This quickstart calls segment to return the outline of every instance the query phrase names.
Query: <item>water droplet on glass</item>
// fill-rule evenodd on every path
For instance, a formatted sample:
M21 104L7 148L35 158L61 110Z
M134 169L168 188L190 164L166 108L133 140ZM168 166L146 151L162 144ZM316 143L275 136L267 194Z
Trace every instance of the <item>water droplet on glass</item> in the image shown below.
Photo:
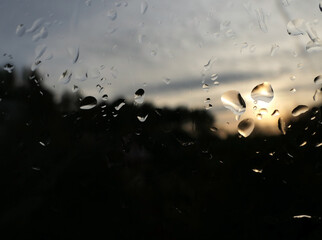
M262 173L263 170L261 169L252 169L253 172L258 173Z
M42 27L41 29L37 34L33 35L32 40L33 41L35 42L39 40L39 39L43 39L47 38L48 34L47 28L46 27Z
M210 79L213 81L214 81L218 79L218 74L215 73L211 75Z
M254 53L256 49L256 44L255 46L254 44L250 46L249 51L252 53Z
M318 101L320 95L322 91L319 89L317 89L314 94L313 96L313 100L316 101Z
M12 73L14 68L15 67L11 64L6 64L3 68L3 70L7 71L8 73Z
M322 49L322 41L318 38L315 39L310 41L309 41L306 46L306 50L308 53L321 51Z
M206 98L204 101L204 103L209 103L211 99L210 98Z
M112 21L114 21L117 17L117 11L114 9L110 9L112 10L108 10L107 13L107 17Z
M244 137L246 138L247 137L253 132L255 125L254 120L250 118L249 118L242 120L238 125L238 130L239 134L240 134Z
M212 104L208 104L205 108L207 110L211 109L213 107Z
M314 146L317 147L321 147L322 146L322 142L320 143L318 143Z
M208 91L209 89L209 85L207 84L203 84L203 87L202 85L203 90Z
M141 14L145 14L148 8L148 3L146 1L142 1L141 4Z
M261 108L259 111L260 114L264 115L268 114L268 112L266 108Z
M35 49L35 59L39 59L45 52L47 50L47 46L45 44L42 44L38 45Z
M265 101L263 102L269 103L274 97L274 92L270 83L266 82L263 83L258 85L252 90L251 95L252 99L256 101L260 100L261 101Z
M87 7L91 6L91 4L92 0L86 0L85 2L86 6L89 6Z
M246 42L245 42L241 44L241 47L240 52L242 53L244 49L248 47L248 43Z
M122 100L118 103L120 104L118 104L114 107L116 111L119 111L125 104L126 103Z
M292 217L295 219L306 218L313 218L309 215L297 215Z
M279 129L282 133L284 136L286 133L286 124L283 118L280 117L278 120L278 127Z
M106 94L105 93L102 97L103 100L108 100L108 95Z
M322 1L321 3L320 1L319 6L320 11L322 11Z
M73 85L72 91L75 93L76 92L80 89L79 88L77 85Z
M226 108L232 111L234 114L239 115L243 114L245 112L246 108L246 104L244 100L239 92L234 90L233 90L225 92L221 97L221 100L225 108Z
M299 105L292 110L292 115L295 116L295 117L300 115L308 111L309 109L309 107L305 105Z
M289 35L295 36L297 35L301 35L305 34L305 20L303 19L296 19L289 21L286 27L287 27L287 31Z
M24 24L19 24L16 29L16 35L20 37L23 36L26 30Z
M266 23L266 17L262 9L260 7L259 9L255 9L255 11L258 23L261 30L266 33L267 31L268 33L268 29Z
M280 115L279 110L275 109L272 113L271 116L279 116Z
M280 45L275 44L274 43L271 47L270 55L273 56L276 54L280 47L278 46Z
M97 84L96 87L98 91L99 94L104 88L99 84Z
M204 66L204 70L207 71L211 68L212 65L215 60L215 59L212 58L210 59L209 60Z
M302 142L299 146L300 147L302 147L306 145L307 143L307 141Z
M34 71L41 65L42 61L41 60L37 60L34 62L33 63L31 67L31 71Z
M82 100L80 104L80 109L84 110L88 110L93 108L97 105L97 101L95 97L91 96L88 96L83 99Z
M141 88L139 89L135 92L134 99L134 101L138 104L142 104L144 101L144 97L145 91Z
M253 110L257 110L257 106L255 106L254 105Z
M296 89L295 88L291 88L290 91L291 93L295 93L296 91Z
M148 117L148 113L146 116L137 116L137 119L141 122L145 122Z
M295 76L291 76L290 79L291 80L293 81L297 78Z
M314 78L314 83L317 84L322 84L322 75L318 75L318 76Z
M171 80L172 79L166 78L163 79L163 80L167 85L170 84Z
M40 28L40 27L43 23L44 19L43 21L43 18L39 18L35 20L30 28L26 30L26 33L32 33L36 31L36 30Z
M68 50L68 52L72 59L72 63L74 63L74 64L78 61L79 57L79 48L77 47L69 47Z
M70 82L72 75L72 73L67 70L65 70L60 77L59 80L60 83L67 84Z
M256 116L256 117L258 120L262 120L262 114L258 113Z
M297 66L298 69L302 69L303 68L303 64L302 63L298 63Z

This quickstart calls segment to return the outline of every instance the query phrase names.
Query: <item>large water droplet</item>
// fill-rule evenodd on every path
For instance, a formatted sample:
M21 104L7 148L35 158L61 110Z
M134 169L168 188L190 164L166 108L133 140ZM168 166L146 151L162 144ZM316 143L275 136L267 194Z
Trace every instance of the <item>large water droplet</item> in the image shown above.
M26 30L25 26L23 25L25 24L19 24L16 29L16 35L20 37L23 36Z
M80 105L80 109L84 110L88 110L93 108L97 105L97 101L95 97L91 96L89 96L85 97L81 102Z
M263 83L258 85L252 90L251 95L252 99L253 99L256 101L260 100L268 103L274 98L274 92L270 83L266 82Z
M138 104L142 104L144 101L144 97L145 91L141 88L139 89L135 92L134 99L134 101Z
M148 8L148 3L146 1L142 1L141 4L141 14L145 14Z
M318 75L318 76L314 78L314 83L317 84L322 84L322 75Z
M79 57L79 48L77 47L69 47L68 50L68 52L72 59L72 63L74 63L74 64L78 61Z
M70 82L72 75L72 73L67 70L65 70L60 77L59 80L60 83L67 84Z
M278 127L279 129L282 133L284 136L286 133L286 124L283 118L280 117L278 120Z
M305 34L305 20L303 19L295 19L290 21L289 21L287 25L287 30L288 34L294 36L298 35L302 35Z
M238 125L238 131L243 137L247 137L253 132L255 125L254 120L250 118L249 118L242 120Z
M308 111L309 109L309 107L305 105L299 105L292 110L292 115L295 116L295 117L300 115Z
M107 17L112 21L114 21L117 17L117 11L114 9L110 9L112 10L107 11Z
M246 104L244 100L239 92L234 90L233 90L225 92L221 97L221 100L225 108L226 108L232 111L234 114L239 115L243 114L245 112L246 108Z

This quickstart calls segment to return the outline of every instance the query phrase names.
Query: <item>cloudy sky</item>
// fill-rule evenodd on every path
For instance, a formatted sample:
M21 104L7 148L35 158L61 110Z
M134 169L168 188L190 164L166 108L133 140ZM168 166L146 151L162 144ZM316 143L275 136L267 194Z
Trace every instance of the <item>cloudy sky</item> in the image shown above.
M307 52L306 46L310 39L306 33L296 36L290 36L287 32L287 23L294 19L303 19L317 37L322 34L322 14L317 0L255 0L251 1L223 0L104 0L72 0L68 1L58 0L3 0L0 2L1 30L0 41L1 65L10 61L18 72L24 66L35 67L35 62L41 61L37 69L46 77L44 81L49 88L56 92L58 97L65 90L72 91L75 84L86 95L92 95L99 99L106 93L111 100L122 95L132 101L136 89L143 88L146 92L145 101L150 101L159 106L172 106L183 105L193 109L208 106L204 101L208 97L213 107L208 110L216 116L217 124L235 133L237 123L233 113L223 107L220 98L223 93L229 90L238 90L246 101L247 109L240 119L252 117L256 119L256 115L261 107L267 107L269 114L275 109L279 109L282 115L287 115L298 104L313 105L319 103L312 98L316 89L321 86L314 84L313 80L317 75L322 74L321 51ZM253 88L264 81L270 82L275 92L274 100L269 104L260 103L257 110L253 109L254 104L249 94ZM276 118L267 115L255 123L272 125L276 129ZM65 79L59 81L61 74L67 70L72 74L69 82ZM211 79L212 74L218 74L216 85ZM208 90L203 89L204 84L209 86ZM296 92L289 91L294 88ZM98 84L104 89L99 89Z

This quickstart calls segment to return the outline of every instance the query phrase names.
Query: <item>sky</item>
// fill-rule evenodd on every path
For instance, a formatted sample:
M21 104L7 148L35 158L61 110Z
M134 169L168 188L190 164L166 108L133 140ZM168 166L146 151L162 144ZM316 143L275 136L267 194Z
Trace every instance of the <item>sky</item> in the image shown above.
M296 36L289 35L287 31L288 21L295 19L304 19L316 37L322 34L322 14L317 0L255 0L251 1L223 0L127 0L91 0L50 1L46 0L1 0L0 5L0 43L0 62L3 66L7 61L13 64L18 74L23 67L33 68L36 61L41 61L37 69L43 75L46 86L56 93L57 98L66 90L72 92L75 85L86 96L90 95L100 99L106 93L111 100L121 96L133 102L135 91L142 87L145 91L145 101L153 103L158 106L174 106L183 105L190 109L205 108L210 103L213 107L207 111L213 113L219 127L235 133L238 124L233 113L224 107L221 101L222 94L230 90L239 91L246 102L246 110L240 119L255 118L256 124L269 126L269 131L277 132L277 118L269 116L273 110L278 109L282 115L288 116L292 109L301 103L310 106L321 104L321 97L314 102L313 97L315 90L322 87L313 82L314 78L322 73L321 57L322 51L310 52L306 51L306 46L310 39L306 33ZM274 99L268 104L262 102L255 104L250 96L252 89L261 82L270 82L274 91ZM260 120L256 118L259 108L267 108L269 113ZM58 80L66 70L72 74L70 80ZM215 73L218 77L215 85L211 78ZM206 98L211 98L209 103L204 102ZM208 85L209 90L202 87Z

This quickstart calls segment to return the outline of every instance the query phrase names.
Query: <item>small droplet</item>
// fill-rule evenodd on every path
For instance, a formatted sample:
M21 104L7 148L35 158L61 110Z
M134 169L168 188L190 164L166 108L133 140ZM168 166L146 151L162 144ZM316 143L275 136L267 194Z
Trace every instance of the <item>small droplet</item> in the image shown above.
M239 92L234 90L233 90L225 92L221 97L221 100L225 108L226 108L232 111L234 114L239 115L243 114L246 110L246 104L244 100Z
M37 60L34 62L33 63L31 67L31 71L34 71L41 65L42 61L41 60Z
M289 21L286 27L287 27L287 31L289 35L295 36L300 35L304 35L305 33L305 20L303 19L296 19Z
M252 53L254 53L256 49L256 44L255 46L254 44L250 46L249 51Z
M82 100L80 104L80 109L84 110L88 110L93 108L97 105L97 101L95 97L91 96L88 96L83 99Z
M212 104L208 104L205 108L207 110L211 109L213 107Z
M273 56L276 54L280 47L278 46L280 45L274 44L273 44L271 48L270 55Z
M240 52L242 53L244 49L248 47L248 43L246 42L245 42L241 44L241 47Z
M44 19L43 21L43 18L39 18L35 20L30 28L26 30L26 33L32 33L36 31L36 30L40 28L40 27L43 23Z
M300 147L302 147L306 145L307 143L307 141L302 142L299 146Z
M256 117L258 120L262 120L262 114L258 113L256 116Z
M280 117L278 120L278 127L279 129L282 133L284 136L286 133L286 124L284 120Z
M68 52L72 59L72 63L74 64L78 61L79 57L79 48L77 47L69 47L68 50Z
M207 84L203 84L202 88L204 88L202 89L206 91L209 90L209 85Z
M253 110L257 110L257 106L255 106L254 105Z
M141 122L145 122L148 117L148 114L144 116L137 116L137 119Z
M322 146L322 142L320 143L318 143L314 146L317 147L321 147Z
M239 134L240 134L244 137L246 138L247 137L253 132L255 125L254 120L250 118L249 118L242 120L238 125L238 130Z
M211 99L210 98L206 98L204 101L204 103L209 103Z
M117 11L114 9L110 9L112 10L108 10L107 13L107 17L112 21L114 21L117 17Z
M72 91L75 93L76 92L80 89L79 88L77 85L73 85Z
M268 112L266 108L261 108L259 111L260 114L262 115L266 115Z
M298 63L297 66L298 69L302 69L303 68L303 64L302 63Z
M70 82L72 75L72 73L67 70L65 70L60 77L59 80L60 83L67 84Z
M35 42L39 40L39 39L43 39L47 38L48 34L48 31L46 27L42 27L41 29L37 34L33 35L32 40L33 41Z
M317 52L322 50L322 41L318 38L313 39L315 40L311 40L307 43L306 48L306 50L308 53Z
M292 115L296 117L308 111L309 109L309 107L305 105L299 105L292 110Z
M316 101L318 101L320 95L322 91L319 89L317 89L314 94L313 96L313 100Z
M16 35L20 37L23 36L26 30L25 26L23 25L25 24L19 24L16 29Z
M116 111L119 111L125 104L125 103L122 99L119 103L119 104L114 107Z
M251 95L252 99L256 101L261 100L259 101L263 101L267 103L271 102L274 97L274 92L270 83L266 82L263 83L258 85L252 90Z
M146 1L142 1L141 4L141 13L142 15L145 14L148 8L148 3Z
M279 110L275 109L272 113L271 116L279 116L280 115Z
M306 218L313 218L309 215L297 215L292 217L295 219Z
M14 68L15 67L11 64L6 64L3 68L3 70L7 71L8 73L12 73Z
M103 100L108 100L108 95L106 94L105 93L102 97Z
M96 85L96 87L99 94L104 88L99 84Z
M258 173L262 173L263 169L252 169L253 172Z
M319 6L320 11L322 11L322 1L321 3L320 1Z
M213 81L214 81L218 79L218 74L215 73L211 75L210 79Z
M35 59L39 59L46 51L47 50L47 46L45 44L42 44L38 45L35 49Z
M314 83L317 84L322 84L322 75L318 75L318 76L314 78Z
M295 76L291 76L290 79L291 80L293 81L297 78Z
M170 78L164 78L163 80L167 85L170 84L171 80Z
M295 88L291 88L290 91L291 93L295 93L296 91L296 89Z
M255 11L258 23L261 30L266 33L268 32L268 29L266 23L266 17L262 9L260 7L259 9L255 9Z
M141 104L145 101L144 100L145 91L141 88L139 89L135 92L134 99L134 100L137 104Z

